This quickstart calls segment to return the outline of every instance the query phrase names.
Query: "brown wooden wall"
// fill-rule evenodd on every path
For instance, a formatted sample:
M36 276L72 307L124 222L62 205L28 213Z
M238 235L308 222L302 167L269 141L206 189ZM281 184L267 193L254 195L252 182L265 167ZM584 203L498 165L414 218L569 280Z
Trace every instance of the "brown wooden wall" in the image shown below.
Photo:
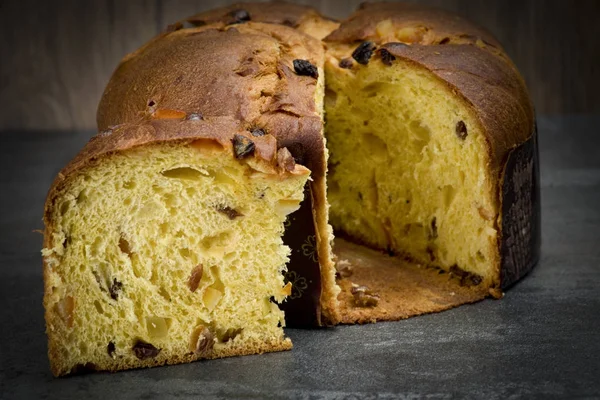
M0 0L0 129L86 129L95 127L95 110L107 80L121 57L141 45L169 23L191 14L231 2L226 0L59 0ZM600 113L600 1L588 0L569 1L565 0L530 1L522 0L420 0L424 3L455 11L485 26L497 36L525 76L539 114L576 113ZM342 18L354 10L361 0L306 0L300 2L314 6L329 16Z

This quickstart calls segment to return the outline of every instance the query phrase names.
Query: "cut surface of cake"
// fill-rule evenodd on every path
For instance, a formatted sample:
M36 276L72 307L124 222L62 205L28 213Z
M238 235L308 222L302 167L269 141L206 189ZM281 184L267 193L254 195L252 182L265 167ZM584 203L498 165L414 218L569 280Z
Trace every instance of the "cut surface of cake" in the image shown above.
M56 183L52 190L46 217L48 229L44 251L46 290L45 301L52 369L58 376L81 368L110 370L288 349L292 343L283 335L284 316L278 305L292 289L282 281L290 250L281 240L286 215L298 208L303 199L309 170L293 162L287 150L280 150L280 164L249 154L241 162L236 140L252 140L256 153L264 156L277 152L274 141L245 137L241 132L231 141L225 135L219 140L201 136L203 121L184 121L185 127L176 121L119 127L94 140ZM155 131L174 132L178 130L179 140L173 140ZM223 123L219 128L234 128Z

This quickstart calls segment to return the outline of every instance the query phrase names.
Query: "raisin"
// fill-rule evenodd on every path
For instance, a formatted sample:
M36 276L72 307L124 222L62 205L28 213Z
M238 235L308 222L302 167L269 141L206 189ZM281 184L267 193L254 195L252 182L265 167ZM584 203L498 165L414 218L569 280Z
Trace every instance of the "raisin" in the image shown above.
M183 23L179 22L176 22L176 23L168 25L165 32L168 33L169 33L183 29Z
M436 239L438 236L437 224L437 220L434 216L431 222L431 226L430 239Z
M301 76L309 76L316 79L319 76L317 67L309 62L308 60L296 59L293 62L294 69L297 74Z
M238 217L243 216L244 215L240 213L236 210L228 206L222 206L217 209L217 211L222 213L226 215L230 220L233 220Z
M470 274L469 281L470 279L471 284L475 286L479 285L482 281L482 277L476 274Z
M116 350L114 342L111 341L107 346L107 352L109 356L110 357L114 359L115 357L115 350Z
M228 23L231 24L235 24L247 22L251 20L250 14L245 10L243 9L237 9L230 12L229 15L233 19Z
M132 349L135 355L138 359L143 360L156 357L160 353L161 349L157 349L156 347L149 343L145 342L141 340L137 340Z
M203 272L203 266L202 264L198 264L192 271L192 272L188 281L188 285L191 291L194 292L196 291L202 278Z
M201 120L203 119L203 115L200 113L190 113L186 118L187 120L196 121Z
M396 57L392 55L389 51L385 49L381 49L379 52L382 62L386 65L391 66L392 64L392 62L396 60Z
M253 141L243 135L235 134L233 139L232 139L234 154L237 159L241 159L245 158L254 154L255 146Z
M353 65L353 63L352 58L343 58L339 63L339 67L345 69L351 69Z
M131 256L132 253L130 245L128 241L122 236L121 236L119 240L119 241L118 245L121 252L128 255L129 256Z
M431 262L433 262L436 260L435 251L433 247L431 246L427 246L426 251L429 256Z
M262 129L260 128L256 128L252 130L251 133L253 136L258 137L265 136L266 134L266 132Z
M468 135L466 124L461 120L456 125L456 134L459 139L464 140L465 140Z
M368 290L369 290L367 286L353 285L351 289L351 293L354 294L356 294L360 292L365 292Z
M460 278L460 282L461 286L475 286L479 285L482 281L482 277L477 274L468 272L460 268L456 264L451 266L449 272L454 275Z
M112 284L109 289L110 296L113 300L117 300L118 298L119 293L122 289L123 285L120 281L119 283L115 277Z
M360 44L354 51L352 54L352 58L354 58L358 63L363 65L367 65L376 47L374 43L370 41L365 41Z
M450 267L449 272L453 274L459 276L457 277L463 278L466 276L467 272L461 269L455 264Z

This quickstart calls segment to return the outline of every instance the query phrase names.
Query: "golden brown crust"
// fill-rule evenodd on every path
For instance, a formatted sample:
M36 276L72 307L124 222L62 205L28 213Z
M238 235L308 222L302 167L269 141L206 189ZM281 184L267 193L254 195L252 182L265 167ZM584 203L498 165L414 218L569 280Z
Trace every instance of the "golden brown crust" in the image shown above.
M316 78L301 76L294 71L293 59L305 59L316 65L323 59L323 48L319 41L285 26L249 23L218 30L211 26L191 29L181 29L163 34L122 62L113 75L104 93L98 109L97 122L100 130L119 124L136 122L152 108L183 111L186 115L197 114L210 121L217 117L228 118L231 123L250 131L258 127L277 138L279 148L297 142L312 154L310 168L315 175L322 175L325 168L322 155L322 122L315 105Z
M289 26L320 40L339 27L339 23L321 15L313 8L308 6L277 1L268 3L238 3L200 13L172 25L170 29L189 24L197 26L202 26L211 24L221 27L238 23L257 22Z

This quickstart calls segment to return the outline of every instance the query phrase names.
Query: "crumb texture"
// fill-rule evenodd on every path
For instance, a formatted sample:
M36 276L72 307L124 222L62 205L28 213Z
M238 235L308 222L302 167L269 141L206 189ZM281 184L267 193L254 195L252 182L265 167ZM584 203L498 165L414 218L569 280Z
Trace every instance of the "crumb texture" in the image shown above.
M67 374L82 365L92 369L109 370L148 366L207 358L288 349L292 345L283 335L284 316L278 305L286 296L282 274L290 251L282 242L283 224L287 214L299 206L308 175L288 175L280 180L257 172L227 153L202 151L192 145L162 144L133 149L108 157L73 174L55 197L47 233L51 233L44 250L46 282L45 302L51 364L55 375Z
M421 264L437 266L447 271L456 267L478 275L489 285L497 272L495 262L498 256L496 221L498 214L488 169L487 144L476 116L443 82L428 71L404 60L395 60L392 65L379 55L374 55L366 65L355 64L352 69L340 68L338 59L331 57L326 65L327 92L326 97L327 136L330 159L328 198L331 204L330 219L335 229L359 242L390 253L404 256Z

